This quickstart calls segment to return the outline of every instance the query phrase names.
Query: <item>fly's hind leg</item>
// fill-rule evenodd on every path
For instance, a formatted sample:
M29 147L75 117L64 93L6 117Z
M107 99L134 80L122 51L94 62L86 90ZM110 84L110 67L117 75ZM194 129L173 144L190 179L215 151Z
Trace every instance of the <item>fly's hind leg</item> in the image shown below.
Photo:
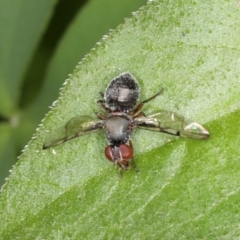
M135 108L131 114L134 118L141 116L144 116L144 113L140 111L145 103L146 103L154 99L161 94L162 94L162 93L164 89L165 88L161 88L160 91L151 97L139 103L137 107Z
M97 103L105 112L110 113L111 111L105 104L105 100L98 100Z

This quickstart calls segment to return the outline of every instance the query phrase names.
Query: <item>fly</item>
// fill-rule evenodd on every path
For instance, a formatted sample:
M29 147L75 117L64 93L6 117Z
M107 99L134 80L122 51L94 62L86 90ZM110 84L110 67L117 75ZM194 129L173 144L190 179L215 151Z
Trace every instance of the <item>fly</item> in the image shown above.
M140 89L138 81L129 73L127 72L121 74L110 82L106 89L105 93L100 95L104 98L96 103L104 110L104 113L97 113L95 118L86 115L74 117L69 120L64 127L59 129L44 142L43 149L51 148L75 138L101 129L105 131L108 145L105 149L105 155L107 159L117 165L123 170L128 170L132 159L133 159L133 146L130 138L135 128L140 128L148 130L160 132L172 135L196 139L209 139L209 133L204 127L197 123L186 119L182 116L173 112L164 110L160 110L153 114L147 116L142 112L142 108L145 104L154 99L163 92L163 88L153 96L141 102L137 105L140 95Z

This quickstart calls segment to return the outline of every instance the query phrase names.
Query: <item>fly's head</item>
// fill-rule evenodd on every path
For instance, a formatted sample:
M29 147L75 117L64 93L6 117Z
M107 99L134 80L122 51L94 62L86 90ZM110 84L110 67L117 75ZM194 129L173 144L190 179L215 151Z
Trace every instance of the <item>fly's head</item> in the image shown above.
M132 145L124 144L123 143L118 146L114 145L110 145L105 148L105 155L107 159L117 165L122 169L124 170L128 170L129 166L129 162L132 160L133 156L133 150Z

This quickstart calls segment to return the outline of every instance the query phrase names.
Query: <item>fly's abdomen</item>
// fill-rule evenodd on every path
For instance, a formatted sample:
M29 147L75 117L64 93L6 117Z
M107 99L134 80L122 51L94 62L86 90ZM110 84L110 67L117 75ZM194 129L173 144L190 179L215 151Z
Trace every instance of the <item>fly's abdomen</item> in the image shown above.
M138 82L137 81L130 73L123 73L123 74L112 80L112 81L107 88L104 97L106 102L108 106L112 111L119 110L124 112L128 112L134 108L139 98L140 91Z

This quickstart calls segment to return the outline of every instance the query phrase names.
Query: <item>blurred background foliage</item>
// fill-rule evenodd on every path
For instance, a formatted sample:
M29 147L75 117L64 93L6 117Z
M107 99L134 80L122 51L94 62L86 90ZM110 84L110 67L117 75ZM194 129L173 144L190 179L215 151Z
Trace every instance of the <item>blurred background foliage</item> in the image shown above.
M0 1L0 34L1 38L0 45L0 153L0 186L4 183L4 179L8 176L9 171L24 147L28 142L48 110L53 101L57 99L60 88L64 81L73 70L77 64L94 46L102 37L104 34L108 34L110 29L114 29L118 25L124 22L124 18L130 17L132 12L136 11L139 7L145 4L147 0L80 0L65 1L63 0L48 0L38 1L19 0L15 1ZM79 28L78 35L67 34L69 29L75 27Z

